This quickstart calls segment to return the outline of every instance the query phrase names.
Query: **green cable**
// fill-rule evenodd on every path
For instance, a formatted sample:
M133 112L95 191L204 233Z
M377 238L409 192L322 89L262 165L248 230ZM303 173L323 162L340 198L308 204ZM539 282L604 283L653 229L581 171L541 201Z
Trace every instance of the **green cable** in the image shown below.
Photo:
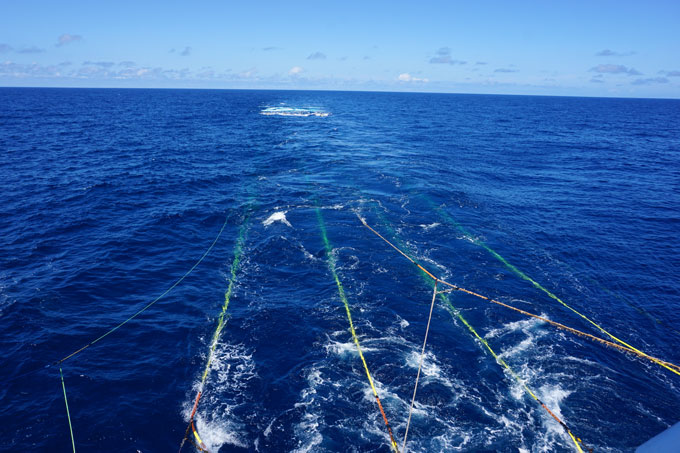
M221 333L226 324L226 314L237 276L237 272L240 264L247 233L247 227L249 219L249 214L245 219L240 229L239 234L234 251L234 258L231 266L231 270L229 282L221 312L218 319L218 323L213 335L212 342L206 368L202 378L202 385L205 381L209 371L214 352L218 342Z
M382 416L389 435L392 449L397 453L399 453L398 445L395 439L390 425L380 399L371 374L361 348L359 340L355 330L348 300L346 296L345 291L337 273L336 266L336 260L332 253L333 249L327 236L325 224L321 210L317 204L316 213L319 226L326 253L328 267L332 274L336 283L339 296L343 303L345 308L353 341L356 346L371 388Z
M59 369L61 380L65 403L71 438L73 451L74 453L76 452L73 432L71 419L70 414L66 393L64 379L63 374L61 366Z
M657 364L677 374L679 374L661 361L638 349L621 339L612 334L587 316L578 311L516 267L482 241L472 236L464 227L438 206L434 206L435 211L439 213L441 217L454 226L476 245L483 248L519 277L529 282L536 288L542 291L550 297L592 325L600 331L615 341L632 351L640 355L648 358Z
M239 234L234 249L234 257L232 262L229 281L227 289L225 293L224 300L217 324L211 340L208 357L205 368L201 377L199 387L185 435L178 450L181 451L193 427L193 420L207 380L214 355L221 333L228 321L227 312L237 277L237 272L239 268L245 245L250 217L252 213L252 205L249 204L242 224L239 230ZM194 428L194 434L199 443L199 449L203 450L204 445Z
M204 260L214 247L224 230L228 221L228 217L226 217L224 222L216 237L206 251L194 265L171 286L164 292L137 312L99 337L77 350L58 361L54 364L60 364L83 351L106 337L138 316L159 301L177 286Z
M553 413L535 394L524 381L493 349L490 345L462 315L458 309L453 305L445 293L439 293L453 319L458 318L467 328L484 346L499 364L505 368L509 373L524 389L528 395L529 395L545 409L563 428L573 441L577 451L582 452L581 445L582 441L572 433L570 429L560 420ZM383 224L390 232L394 240L400 247L404 246L389 223L379 211L375 211ZM434 288L435 283L423 270L419 269L419 275Z

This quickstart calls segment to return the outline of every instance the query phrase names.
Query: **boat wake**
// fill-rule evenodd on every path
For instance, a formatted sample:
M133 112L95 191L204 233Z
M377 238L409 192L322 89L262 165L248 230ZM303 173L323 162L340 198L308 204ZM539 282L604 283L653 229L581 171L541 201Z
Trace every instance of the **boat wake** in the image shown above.
M270 116L306 117L312 116L321 117L326 117L330 115L330 113L316 107L297 108L293 107L267 107L260 112L261 115Z

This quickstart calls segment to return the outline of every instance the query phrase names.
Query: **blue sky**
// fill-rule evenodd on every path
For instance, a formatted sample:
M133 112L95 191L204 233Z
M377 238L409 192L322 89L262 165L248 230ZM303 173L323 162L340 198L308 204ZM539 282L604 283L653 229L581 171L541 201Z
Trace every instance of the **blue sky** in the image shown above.
M0 0L0 86L251 88L361 90L680 98L680 1L481 1L477 2L439 1L254 1L136 2Z

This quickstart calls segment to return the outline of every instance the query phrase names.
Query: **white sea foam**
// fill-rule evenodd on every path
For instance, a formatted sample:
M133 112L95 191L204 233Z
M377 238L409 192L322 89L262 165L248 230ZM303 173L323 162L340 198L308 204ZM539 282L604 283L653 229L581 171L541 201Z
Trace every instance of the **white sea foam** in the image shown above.
M295 428L296 437L299 439L298 443L298 447L293 450L294 453L306 453L314 451L317 451L317 446L321 444L323 438L318 429L319 428L318 415L311 413L305 413L302 420Z
M426 352L423 361L421 372L424 377L442 378L442 371L440 366L436 362L434 355L430 352ZM414 350L407 356L406 365L414 369L417 369L420 362L420 352Z
M420 227L427 231L428 230L438 227L440 224L439 222L435 222L431 224L420 224Z
M241 424L233 423L229 421L225 421L222 417L211 417L207 418L203 415L197 414L195 420L196 430L200 433L201 439L208 448L208 451L218 451L223 445L227 444L237 446L243 448L247 448L249 443L243 434L238 432L244 428Z
M347 270L354 270L358 269L359 263L359 259L357 256L353 255L349 255L345 260L347 264L337 265L337 269L338 271Z
M473 438L469 433L458 433L459 430L455 428L451 428L449 433L444 434L432 437L432 446L436 448L430 451L469 451L471 447L467 447ZM460 438L460 443L455 442ZM415 450L411 446L410 451ZM425 449L420 451L426 451Z
M300 401L295 404L296 408L304 408L304 412L299 423L294 426L294 430L295 436L298 440L297 447L292 451L296 453L305 453L319 450L317 447L321 444L323 437L319 430L321 422L321 417L319 414L319 405L315 404L317 395L317 388L328 383L328 380L323 378L321 370L315 364L307 373L306 378L308 386L300 392Z
M307 376L308 387L302 390L300 394L302 399L302 403L297 403L296 406L309 404L309 402L314 400L313 395L315 396L317 387L323 383L324 381L321 375L321 371L318 369L312 369Z
M331 114L317 107L307 107L303 108L297 107L266 107L260 113L261 115L270 116L307 117L311 116L322 117L326 117Z
M531 335L513 346L504 350L504 351L498 354L498 356L506 360L511 357L519 356L530 348L534 347L534 339Z
M342 357L350 355L357 355L358 357L358 352L356 346L353 341L341 342L332 341L324 346L328 355L336 355ZM362 343L362 352L365 353L375 351L377 350L375 348L367 347Z
M407 250L415 251L416 261L424 262L436 267L443 275L438 276L443 279L447 279L449 274L448 269L443 265L431 258L428 254L430 251L427 250L422 253L419 250L418 244L411 242L413 241L405 241Z
M506 323L500 327L492 329L486 334L486 338L492 338L499 337L511 332L523 332L527 333L532 330L537 326L543 324L544 322L533 318L531 319L525 319L513 322Z
M560 405L572 392L564 389L557 385L543 385L538 390L538 396L559 418L563 418L560 407Z
M263 432L263 434L265 437L269 437L270 436L272 432L272 428L275 422L276 422L276 418L273 418L270 422L266 428Z
M361 367L355 345L347 336L347 331L343 329L330 333L324 346L327 352L326 359L311 365L305 372L307 386L301 390L295 408L301 412L300 417L293 430L296 441L294 452L326 452L323 439L335 437L332 433L342 432L342 436L356 437L358 446L363 442L389 444L389 438L375 403L375 398L363 372L355 371L339 376L337 372L338 367ZM409 443L409 450L415 452L460 450L469 445L474 437L454 426L456 421L451 415L451 405L456 405L461 398L470 399L469 390L462 382L457 381L432 352L428 351L421 377L421 398L416 398L412 420L414 433L423 426L436 435L425 440L415 435ZM362 338L361 344L373 376L375 386L394 431L403 433L405 422L399 415L407 413L412 389L412 380L405 387L392 385L390 375L380 368L375 353L387 350L398 352L406 366L399 369L415 378L420 348L397 333L386 336ZM363 406L370 410L346 413L338 419L326 415L328 407L333 407L335 400L346 402L348 388L360 391ZM451 390L447 391L439 386L427 392L427 387L435 382ZM394 330L400 331L398 317ZM350 361L340 366L340 361Z
M515 372L558 417L562 418L561 405L572 392L560 383L571 381L571 374L562 372L554 372L546 373L544 364L554 357L554 346L536 341L549 333L540 327L544 322L532 319L508 323L490 331L486 337L502 340L511 338L514 340L498 355L510 364ZM557 445L569 445L570 441L562 428L541 408L528 401L525 387L506 373L508 380L511 384L510 395L514 400L526 403L526 416L541 420L545 431L534 433L538 436L533 442L532 451L550 452L555 450ZM502 432L521 432L526 430L524 423L518 423L516 418L509 413L495 419L505 426ZM522 448L527 448L522 434ZM505 397L500 393L498 396L501 400ZM550 382L550 384L540 384L544 382Z
M287 211L277 211L269 216L263 223L264 226L268 226L274 223L275 222L279 221L292 228L292 226L288 220L287 221L286 215Z
M215 350L210 368L210 373L195 419L196 428L209 451L217 451L225 444L246 448L250 446L245 426L234 412L238 407L248 404L249 386L250 381L257 377L255 366L252 356L243 345L236 345L225 343L219 343ZM193 403L193 395L191 399L185 402L183 416L188 422ZM198 391L200 380L194 383L194 393Z

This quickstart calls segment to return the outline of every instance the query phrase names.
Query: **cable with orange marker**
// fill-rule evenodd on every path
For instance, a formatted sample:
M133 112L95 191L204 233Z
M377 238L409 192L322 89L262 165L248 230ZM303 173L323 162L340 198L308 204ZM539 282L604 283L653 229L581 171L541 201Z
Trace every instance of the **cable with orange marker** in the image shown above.
M208 452L207 447L200 437L195 427L194 420L207 378L209 374L210 368L216 347L218 343L220 335L226 324L228 319L226 315L229 304L236 280L247 234L247 228L250 212L247 212L243 223L241 226L234 250L234 258L231 267L229 282L225 295L224 302L218 319L218 323L212 337L208 358L199 386L199 388L184 436L179 448L180 453L187 439L189 441L189 434L191 430L198 442L196 445L202 451Z
M316 212L320 230L326 251L328 266L335 280L339 296L344 305L349 322L351 335L356 346L367 376L370 385L389 435L392 449L397 453L399 453L399 449L375 386L370 372L362 351L352 320L349 304L343 287L336 270L335 263L335 259L332 254L333 249L327 237L325 225L320 209L317 206Z
M558 422L568 435L573 442L576 448L579 453L583 452L582 446L592 453L592 448L586 448L581 439L572 433L569 427L547 407L510 366L498 355L484 338L480 336L477 332L451 303L442 292L436 292L436 284L439 283L458 288L436 277L421 265L367 224L366 220L357 214L357 216L364 226L365 226L385 242L415 265L428 277L434 281L435 290L435 294L439 294L447 303L452 312L452 316L455 315L468 329L484 346L500 365L504 367L517 382L524 388L525 392L529 395L554 419Z

